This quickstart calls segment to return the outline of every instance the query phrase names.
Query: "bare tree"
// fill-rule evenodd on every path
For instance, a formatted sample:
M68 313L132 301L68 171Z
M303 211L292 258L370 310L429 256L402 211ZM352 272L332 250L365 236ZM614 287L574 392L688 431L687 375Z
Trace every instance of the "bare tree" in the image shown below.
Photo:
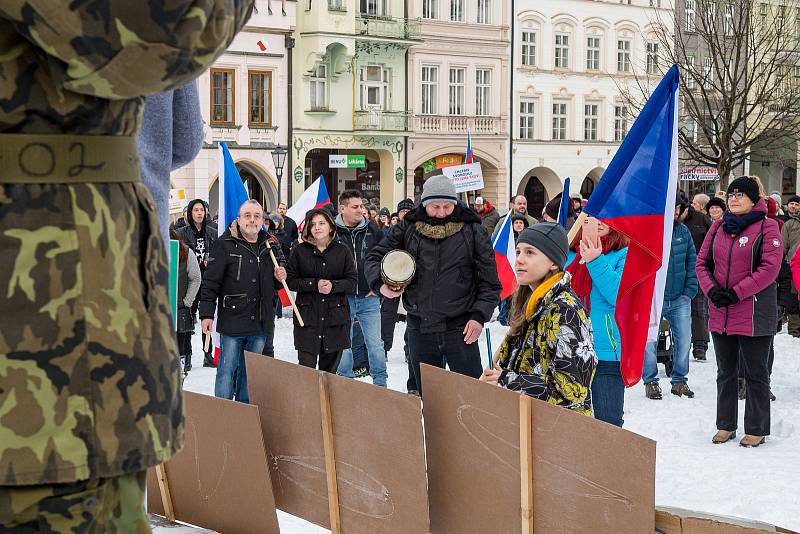
M672 13L673 20L661 20L657 10L653 28L660 50L658 69L646 68L634 75L637 81L634 92L621 87L622 96L633 109L638 109L653 85L653 77L662 75L673 63L681 66L681 99L679 141L683 159L716 168L720 177L720 187L726 188L733 169L756 152L774 159L782 152L795 147L800 135L800 0L678 0Z

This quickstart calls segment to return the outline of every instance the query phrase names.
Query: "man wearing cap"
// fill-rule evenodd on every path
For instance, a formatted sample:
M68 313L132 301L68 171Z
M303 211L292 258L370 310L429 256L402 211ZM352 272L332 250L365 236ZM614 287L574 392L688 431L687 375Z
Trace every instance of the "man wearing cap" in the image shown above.
M794 195L787 201L786 221L781 231L781 235L783 242L784 257L790 265L793 258L797 253L800 242L800 196ZM788 321L788 333L795 337L800 337L800 314L798 314L798 291L800 288L792 286L791 299L788 299L787 315Z
M442 175L434 175L424 183L420 206L407 214L403 222L389 230L382 241L369 252L365 263L366 275L371 288L389 298L402 297L406 309L410 356L421 394L420 362L443 368L447 364L451 371L478 378L482 371L479 348L476 343L486 322L490 319L499 299L501 289L490 241L475 211L458 206L454 182ZM394 249L406 250L416 261L416 274L404 291L396 292L383 283L380 272L380 262L385 254Z
M489 201L480 196L475 198L474 205L475 210L481 218L482 224L486 230L488 235L492 235L493 232L500 218L499 212L497 210Z

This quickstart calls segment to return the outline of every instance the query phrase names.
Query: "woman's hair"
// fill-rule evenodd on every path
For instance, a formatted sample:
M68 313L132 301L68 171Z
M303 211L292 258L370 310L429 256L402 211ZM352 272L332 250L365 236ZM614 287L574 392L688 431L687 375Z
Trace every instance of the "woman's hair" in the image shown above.
M179 249L179 261L186 261L188 256L187 250L187 246L183 242L179 235L174 228L170 228L169 235L171 240L175 240L179 242L178 251Z
M757 183L759 192L759 196L762 198L766 198L767 196L764 186L759 176L755 175L751 175L750 178L754 180Z
M314 217L318 215L324 217L326 221L330 226L329 237L334 237L336 233L336 227L333 219L327 209L317 208L311 210L307 213L302 231L302 237L303 241L311 243L316 243L311 233L311 223Z
M508 317L509 327L508 335L512 337L518 336L524 333L526 322L526 310L527 304L533 292L529 286L520 284L514 293L512 299L508 312ZM563 266L556 265L557 269L550 272L545 279L547 279L556 274L563 271Z

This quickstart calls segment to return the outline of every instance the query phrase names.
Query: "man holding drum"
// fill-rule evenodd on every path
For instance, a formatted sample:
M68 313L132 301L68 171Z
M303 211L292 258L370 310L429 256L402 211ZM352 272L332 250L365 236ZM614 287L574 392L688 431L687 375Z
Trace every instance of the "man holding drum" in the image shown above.
M428 178L423 187L422 205L408 213L400 224L388 230L383 240L368 253L365 264L366 276L372 290L390 298L403 297L406 310L409 348L414 374L421 391L420 362L442 367L447 364L451 371L477 378L482 372L478 340L485 322L489 320L498 302L501 289L491 244L479 217L474 211L457 206L457 195L453 182L442 174ZM403 250L409 253L415 262L415 274L405 288L398 291L395 283L385 284L381 271L381 262L389 251Z

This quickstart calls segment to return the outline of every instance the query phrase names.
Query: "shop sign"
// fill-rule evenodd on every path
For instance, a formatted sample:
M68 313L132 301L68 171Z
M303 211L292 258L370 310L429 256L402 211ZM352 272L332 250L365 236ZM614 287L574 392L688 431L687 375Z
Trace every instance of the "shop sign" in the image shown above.
M346 154L344 155L329 155L329 168L336 168L361 169L366 168L366 159L364 154Z
M685 168L680 170L680 180L691 181L719 181L719 175L716 168L708 167L697 167L695 168Z

